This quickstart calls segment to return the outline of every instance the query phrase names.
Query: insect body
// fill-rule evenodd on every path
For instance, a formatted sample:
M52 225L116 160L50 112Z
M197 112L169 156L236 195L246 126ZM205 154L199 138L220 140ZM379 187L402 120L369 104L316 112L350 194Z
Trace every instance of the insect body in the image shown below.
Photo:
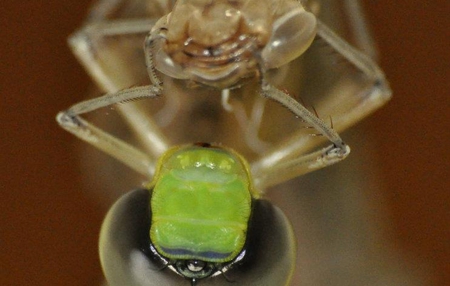
M153 85L137 87L120 91L82 102L59 114L56 118L63 128L110 154L144 175L153 175L154 168L152 160L160 155L170 144L163 139L153 140L145 140L153 158L117 138L113 137L81 118L83 114L112 105L144 98L155 98L163 94L164 86L155 69L170 77L181 79L214 87L222 91L222 97L226 97L229 89L237 87L247 78L257 76L260 82L259 89L254 91L282 105L308 125L314 128L333 143L326 148L307 154L297 155L297 149L302 147L302 140L295 140L288 152L274 148L267 158L262 158L257 167L262 170L255 179L256 185L269 185L279 183L282 179L289 178L331 165L344 159L350 153L350 148L343 142L338 133L287 93L270 84L265 78L266 71L284 65L300 55L306 50L321 27L312 13L306 11L300 2L295 0L276 1L272 0L257 1L253 0L240 1L236 0L181 0L176 2L172 12L161 18L155 25L145 40L145 56L148 73ZM147 135L160 133L149 120L136 110L124 112L128 118L132 118L133 124L142 137L156 137ZM346 51L355 52L342 44L332 32L322 28L323 37L338 42L338 47L344 46ZM254 114L262 114L262 109ZM348 57L357 60L357 56ZM99 73L96 67L95 73Z
M154 15L144 21L119 21L113 24L101 20L88 23L75 40L79 41L78 51L93 76L111 93L76 104L58 114L57 119L63 128L114 157L138 172L154 180L149 186L151 198L145 197L145 210L150 210L149 232L145 233L145 248L150 240L150 252L172 269L195 284L200 279L220 274L249 259L250 245L260 251L245 270L244 285L285 285L289 282L295 254L292 233L285 217L271 207L262 209L261 229L256 240L251 240L251 229L261 202L254 188L249 168L242 157L233 151L217 147L187 146L166 150L175 142L169 142L149 117L132 108L124 112L139 135L146 138L144 151L96 127L83 118L84 114L106 107L143 98L155 98L163 94L164 86L156 70L169 77L212 87L222 91L222 98L231 88L237 88L249 78L256 77L260 84L254 92L281 104L333 143L326 148L305 155L314 146L302 145L305 137L293 136L288 143L276 142L270 152L260 152L250 165L256 188L262 190L291 178L328 166L348 156L349 149L336 132L287 93L273 86L266 78L266 72L290 62L306 50L317 33L321 40L359 72L350 78L335 79L351 87L342 101L340 85L336 85L338 93L324 94L326 106L343 106L334 122L343 129L356 122L384 103L391 95L383 74L371 59L352 47L304 9L300 1L293 0L178 0L172 10L157 21ZM148 213L144 216L133 207L142 204L142 193L132 192L114 206L105 220L100 241L100 251L104 270L111 285L169 285L165 280L154 280L159 272L152 271L147 259L129 258L136 252L142 258L141 230ZM145 58L152 85L117 91L122 82L120 69L109 66L109 72L100 62L101 49L89 50L99 38L122 34L126 36L146 33L155 22L145 41ZM99 7L113 6L122 1L102 0ZM186 120L186 129L195 133L196 122ZM255 107L255 124L264 108ZM282 128L287 124L277 121L270 128ZM227 132L237 141L244 137L231 132ZM122 54L119 48L112 52L105 54ZM166 1L140 1L154 4ZM153 161L163 155L156 167ZM353 104L343 104L352 97ZM352 88L363 85L361 90ZM222 141L221 137L211 141Z
M179 0L173 11L159 20L153 28L149 39L157 38L161 47L156 55L156 68L162 72L175 78L189 79L198 82L223 89L232 87L247 77L253 77L266 70L279 67L291 61L301 55L310 45L316 33L316 17L311 13L306 11L298 1L294 0L281 1L277 0Z
M168 261L179 274L186 278L193 280L204 278L212 275L217 272L224 272L227 266L243 258L248 226L252 207L252 200L260 196L253 189L252 181L247 164L244 159L232 150L206 145L200 146L194 145L173 148L166 152L160 160L154 179L150 186L152 193L151 201L152 219L150 231L151 242L157 253Z

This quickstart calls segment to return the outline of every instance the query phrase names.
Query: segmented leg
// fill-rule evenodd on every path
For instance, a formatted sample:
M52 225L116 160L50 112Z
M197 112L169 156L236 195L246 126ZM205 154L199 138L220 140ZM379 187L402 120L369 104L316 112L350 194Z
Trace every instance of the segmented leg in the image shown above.
M109 94L96 98L84 101L74 105L67 110L60 112L57 116L58 123L65 129L76 136L124 163L136 171L146 176L152 176L155 167L154 164L155 160L150 157L146 153L115 137L96 127L79 116L97 109L119 103L145 98L153 98L157 96L161 93L161 89L153 86L142 86ZM139 124L145 124L144 121Z
M269 85L266 85L264 94L284 105L314 127L333 143L334 145L304 156L299 156L302 152L298 150L311 149L315 144L311 140L303 135L294 136L287 142L278 148L267 153L260 159L252 164L252 171L255 175L257 187L263 189L300 175L322 168L340 161L348 155L349 148L344 144L335 131L328 127L319 119L288 95ZM351 46L318 20L318 30L317 34L367 77L373 81L374 85L366 89L363 94L358 94L359 100L357 106L338 117L333 117L333 122L336 127L336 131L344 130L362 119L385 103L391 97L391 92L382 72L371 58ZM322 106L333 106L345 103L346 97L355 95L345 95L338 93L327 97Z
M392 93L383 73L374 61L370 57L353 47L320 22L318 22L318 36L326 41L350 63L364 74L372 83L374 84L355 96L358 98L358 104L340 117L333 119L338 131L343 130L351 126L386 103L391 97ZM345 96L328 96L323 105L331 106L338 101L346 101Z
M294 158L288 159L280 155L288 150L284 148L275 153L270 153L276 158L269 158L273 161L267 170L261 169L255 170L256 163L252 165L252 172L259 175L255 177L255 182L258 188L264 189L270 185L278 183L299 175L319 169L336 163L346 158L350 152L350 148L345 144L336 131L326 125L322 120L312 113L292 97L280 90L267 83L263 83L262 90L262 94L266 97L276 101L286 107L297 116L313 127L333 143L328 147L318 151L305 155L298 156ZM263 156L261 160L268 160L268 155ZM291 154L284 154L285 157ZM295 148L290 151L295 152ZM285 159L280 160L281 156Z
M155 20L149 19L142 19L132 20L128 19L122 21L120 20L88 23L79 31L70 37L69 42L72 49L83 65L103 91L111 93L128 87L135 84L136 77L132 70L123 72L124 68L121 66L109 66L111 61L109 56L118 54L121 56L120 50L118 51L111 47L107 46L99 48L96 45L109 37L115 37L135 35L144 37L155 23ZM168 147L167 139L160 131L153 119L149 118L144 110L138 105L134 103L117 106L119 113L133 130L142 144L153 158L158 158ZM171 110L173 104L169 103ZM162 111L167 111L165 106Z
M138 10L142 13L143 9L150 14L149 16L158 18L170 12L175 4L176 0L158 0L146 1L136 0L132 1L128 0L100 0L91 7L88 16L88 21L105 21L110 18L115 16L113 14L117 13L118 9L123 9L127 13L129 13L130 9Z
M365 52L365 54L369 56L373 59L377 59L377 53L375 48L374 41L369 30L367 26L366 20L364 16L364 12L359 1L351 0L346 0L342 2L345 7L347 17L351 26L351 30L353 31L355 40L355 46Z
M86 24L82 29L78 31L69 38L69 44L74 53L98 85L106 92L114 92L122 88L130 82L125 82L123 74L110 70L106 64L108 59L103 55L105 50L97 50L96 44L109 37L137 35L142 35L142 39L147 34L156 21L155 19L142 19L132 20L128 19L126 20L119 20L104 22L95 22Z

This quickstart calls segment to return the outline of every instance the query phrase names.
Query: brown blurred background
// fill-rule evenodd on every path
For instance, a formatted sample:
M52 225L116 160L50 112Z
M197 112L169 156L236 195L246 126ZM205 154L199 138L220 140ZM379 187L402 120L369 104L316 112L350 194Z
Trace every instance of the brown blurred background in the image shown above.
M81 184L75 138L58 127L53 118L57 112L82 99L91 81L68 49L66 43L66 37L79 26L85 15L90 0L72 1L18 1L6 0L1 4L1 74L0 78L2 137L1 168L0 285L98 285L102 279L97 252L97 237L105 210L100 204L80 190ZM374 132L378 147L384 190L374 196L382 197L386 205L379 211L388 212L387 234L393 246L407 260L412 261L411 272L428 265L425 271L430 285L450 285L450 175L447 171L450 151L449 123L450 29L448 0L424 1L395 0L366 1L366 8L381 55L381 65L385 71L394 91L394 98L387 106L361 124Z

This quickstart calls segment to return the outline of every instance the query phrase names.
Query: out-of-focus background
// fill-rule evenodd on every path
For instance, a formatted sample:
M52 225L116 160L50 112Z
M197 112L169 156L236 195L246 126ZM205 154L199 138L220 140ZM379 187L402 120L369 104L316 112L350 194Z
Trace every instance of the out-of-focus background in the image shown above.
M82 99L88 90L90 80L67 47L66 38L83 20L90 1L6 1L1 4L1 74L0 78L2 135L1 148L0 285L98 285L102 280L97 251L98 233L105 211L101 204L83 191L76 139L58 127L53 118L57 112ZM388 105L363 122L361 128L371 131L375 142L381 189L372 196L383 205L374 211L387 220L383 232L392 248L409 264L408 272L424 275L425 285L450 285L450 177L447 170L449 159L450 87L448 79L450 75L449 29L448 4L445 0L428 1L380 0L364 3L381 55L380 64L386 73L394 92L394 98Z

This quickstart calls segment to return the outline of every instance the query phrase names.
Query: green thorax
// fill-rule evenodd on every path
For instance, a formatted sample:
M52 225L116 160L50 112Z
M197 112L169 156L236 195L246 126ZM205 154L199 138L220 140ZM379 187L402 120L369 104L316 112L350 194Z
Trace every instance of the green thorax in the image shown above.
M251 211L251 199L257 195L253 191L247 163L234 151L217 147L185 146L172 149L165 153L159 162L155 176L151 186L153 190L151 201L152 219L150 234L151 241L159 253L169 259L193 259L211 262L228 262L233 260L241 251L245 243L248 224Z

